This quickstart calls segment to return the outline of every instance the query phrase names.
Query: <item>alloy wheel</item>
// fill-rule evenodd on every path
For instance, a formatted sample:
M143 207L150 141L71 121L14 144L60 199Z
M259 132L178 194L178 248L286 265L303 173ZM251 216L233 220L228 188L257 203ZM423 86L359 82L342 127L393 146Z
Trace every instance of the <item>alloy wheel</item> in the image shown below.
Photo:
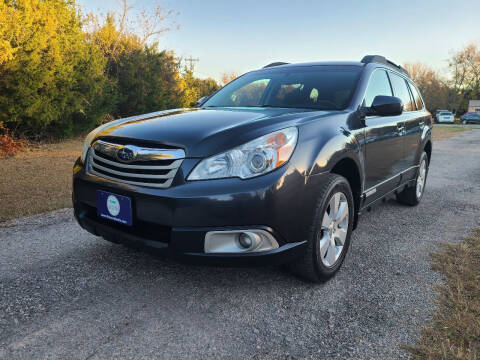
M323 216L321 226L321 230L317 235L318 241L319 239L320 254L323 264L328 267L334 266L342 253L348 230L349 220L349 206L346 196L341 192L335 192L331 198Z
M423 159L419 169L416 185L416 193L417 199L420 199L422 195L424 188L426 177L426 161L427 160Z

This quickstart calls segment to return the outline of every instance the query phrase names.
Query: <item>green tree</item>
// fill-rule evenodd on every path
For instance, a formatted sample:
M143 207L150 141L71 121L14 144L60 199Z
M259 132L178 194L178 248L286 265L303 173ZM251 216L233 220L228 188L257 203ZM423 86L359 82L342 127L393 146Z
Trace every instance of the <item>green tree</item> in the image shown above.
M196 86L198 89L198 93L199 97L202 97L211 95L215 92L220 89L220 85L213 79L211 78L201 79L197 78Z
M194 106L196 102L200 97L199 90L196 85L197 85L196 79L194 76L194 70L193 66L189 67L185 66L182 74L181 75L180 87L181 91L181 97L182 107L187 107Z
M121 12L117 13L108 13L103 18L92 14L87 15L87 28L89 40L99 48L107 60L106 71L110 80L114 84L117 95L116 106L111 115L115 118L123 117L182 106L182 85L179 70L179 63L173 52L158 50L158 43L152 41L171 28L165 25L168 17L173 12L157 7L153 14L148 16L146 12L141 12L139 18L132 20L129 12L130 8L124 0ZM135 27L135 31L130 30Z
M114 117L123 117L166 109L180 107L182 106L178 81L179 76L178 71L178 64L172 52L163 51L159 52L155 46L145 46L145 47L122 53L119 57L118 61L110 67L109 74L112 78L117 80L118 102L117 108L114 112Z
M140 18L135 21L130 18L129 8L124 0L122 11L118 13L110 13L101 18L92 14L88 14L88 36L91 42L99 48L107 59L106 71L110 80L116 84L117 100L117 105L112 114L115 118L128 116L177 107L188 107L194 105L200 97L211 94L219 88L218 84L212 79L199 79L194 76L194 67L186 67L180 72L180 59L176 58L173 51L159 51L157 42L151 41L170 29L165 23L171 11L164 11L158 8L150 20L143 11ZM128 24L135 24L135 33L131 28Z
M185 66L180 78L181 102L183 107L190 107L196 105L197 101L204 96L208 96L212 94L220 88L219 84L215 80L211 78L204 79L196 78L194 75L194 66L190 64L190 67Z
M88 42L82 29L81 16L73 0L5 0L0 3L0 47L6 50L0 60L0 118L8 127L31 137L37 137L52 133L57 136L68 136L77 131L91 127L93 123L99 122L112 105L112 100L105 97L111 86L104 73L105 60L97 47Z

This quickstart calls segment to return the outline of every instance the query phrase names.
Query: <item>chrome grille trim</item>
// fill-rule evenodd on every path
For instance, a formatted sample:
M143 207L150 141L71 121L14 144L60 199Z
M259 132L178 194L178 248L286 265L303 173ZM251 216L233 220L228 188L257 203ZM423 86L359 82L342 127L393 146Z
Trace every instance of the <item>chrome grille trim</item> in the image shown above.
M160 168L157 166L132 165L127 164L118 162L114 162L103 158L93 154L93 158L97 160L113 166L131 169L148 170L157 170ZM178 168L183 161L183 159L179 159L181 160L176 160L171 164L162 166L162 169L173 169Z
M117 182L126 184L143 186L147 187L158 188L166 188L170 187L171 183L173 182L173 178L168 179L167 181L161 184L149 183L143 182L129 181L108 176L96 172L96 171L92 170L88 172L99 177L103 178Z
M185 154L184 150L180 149L160 149L141 147L133 145L123 145L106 142L101 140L96 140L92 145L96 151L98 151L110 157L115 158L118 151L123 148L128 148L134 151L135 157L135 161L143 161L166 160L182 159L185 158Z
M88 152L87 161L87 172L96 176L121 183L157 188L166 188L170 187L176 174L184 159L186 153L181 149L159 149L109 143L101 140L97 140L91 146ZM131 162L135 162L135 164L131 164L119 160L116 155L119 150L125 147L133 151L134 156ZM137 165L143 161L148 161L159 165Z
M177 169L173 169L168 172L167 174L163 175L142 174L128 173L121 172L108 168L106 168L102 166L97 163L94 164L95 168L96 168L112 174L113 175L118 175L128 177L136 177L156 179L167 179L172 178L175 174Z

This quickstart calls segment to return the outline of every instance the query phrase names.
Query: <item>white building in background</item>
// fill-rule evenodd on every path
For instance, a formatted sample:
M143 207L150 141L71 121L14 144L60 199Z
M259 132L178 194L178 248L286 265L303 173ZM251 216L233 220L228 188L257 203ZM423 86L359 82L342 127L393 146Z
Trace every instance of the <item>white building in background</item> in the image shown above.
M479 112L480 114L480 100L471 100L469 101L468 112Z

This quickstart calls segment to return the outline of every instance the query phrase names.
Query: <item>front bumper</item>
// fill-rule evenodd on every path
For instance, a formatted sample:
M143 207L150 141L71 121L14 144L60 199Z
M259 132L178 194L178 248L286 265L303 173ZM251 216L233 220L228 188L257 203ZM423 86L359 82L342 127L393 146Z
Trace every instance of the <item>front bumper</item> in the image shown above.
M85 173L83 166L78 160L74 167L73 186L73 203L77 220L82 227L93 234L100 236L112 241L143 247L166 253L180 260L196 263L235 266L249 266L284 263L300 256L304 253L311 225L313 211L316 200L313 190L321 179L321 175L314 176L311 181L306 181L303 175L285 166L269 174L249 180L233 179L187 182L181 181L167 189L156 189L118 183ZM262 229L271 233L280 245L278 249L264 252L231 254L213 254L204 252L204 243L205 235L208 231L248 229ZM101 190L130 197L132 202L133 223L131 227L101 219L96 214L96 190Z

